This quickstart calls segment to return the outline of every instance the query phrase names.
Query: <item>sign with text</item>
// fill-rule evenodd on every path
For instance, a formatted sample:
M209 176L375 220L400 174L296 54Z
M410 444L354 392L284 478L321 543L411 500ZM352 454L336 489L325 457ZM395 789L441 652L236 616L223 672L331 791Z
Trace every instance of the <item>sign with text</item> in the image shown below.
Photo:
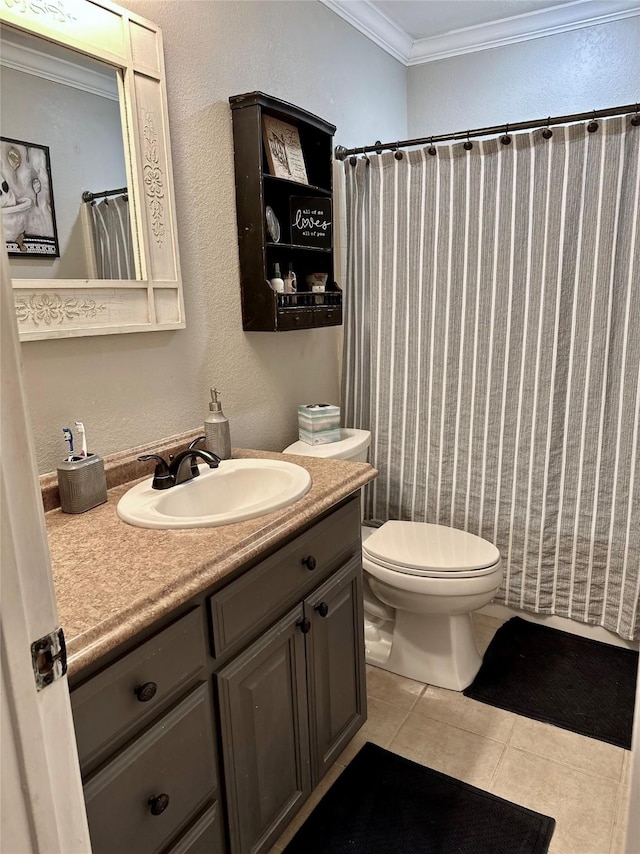
M331 249L332 244L332 203L330 199L306 197L291 197L290 202L291 243L297 245Z

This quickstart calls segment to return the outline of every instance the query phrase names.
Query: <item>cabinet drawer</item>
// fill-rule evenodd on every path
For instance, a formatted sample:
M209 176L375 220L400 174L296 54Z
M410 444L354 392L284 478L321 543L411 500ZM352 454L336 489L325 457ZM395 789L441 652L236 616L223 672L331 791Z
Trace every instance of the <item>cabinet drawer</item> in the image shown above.
M329 307L317 307L313 309L314 313L315 326L321 326L342 325L342 306L331 306Z
M338 510L220 591L210 597L213 651L215 657L240 646L274 621L284 610L307 593L348 558L360 552L360 521L359 500L354 500Z
M81 765L95 758L116 737L124 734L155 716L164 702L172 697L194 677L204 663L204 642L201 610L195 609L73 690L71 700L78 749Z
M154 854L166 846L211 797L217 784L214 766L213 734L209 693L206 684L202 684L162 718L149 730L86 781L84 791L93 854ZM169 799L161 812L160 795Z
M225 854L223 820L218 802L216 802L198 819L180 839L179 841L167 850L165 854Z
M314 317L312 308L289 309L277 311L277 324L279 330L289 330L307 328L313 327L314 323Z

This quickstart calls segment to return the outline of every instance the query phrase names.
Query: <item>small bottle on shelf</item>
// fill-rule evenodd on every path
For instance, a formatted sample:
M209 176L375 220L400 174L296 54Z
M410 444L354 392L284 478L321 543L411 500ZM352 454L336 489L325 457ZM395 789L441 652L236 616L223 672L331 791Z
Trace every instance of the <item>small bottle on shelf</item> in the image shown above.
M273 290L277 293L284 293L284 282L281 276L280 267L279 263L277 261L274 265L274 272L273 276L270 281L270 284Z
M284 279L284 294L292 294L296 292L297 288L297 278L295 272L293 271L291 262L290 261L288 271Z

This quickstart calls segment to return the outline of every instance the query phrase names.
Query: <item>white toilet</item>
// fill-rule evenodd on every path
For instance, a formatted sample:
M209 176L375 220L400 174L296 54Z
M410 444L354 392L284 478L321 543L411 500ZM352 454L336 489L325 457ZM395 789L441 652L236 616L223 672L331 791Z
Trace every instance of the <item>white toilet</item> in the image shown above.
M503 573L499 551L494 545L479 537L464 531L434 524L404 521L388 521L379 528L362 527L364 582L365 640L367 663L431 685L461 691L472 682L482 662L474 640L471 613L489 603L499 588ZM369 430L341 429L342 440L325 445L312 446L300 441L287 447L283 453L366 462L370 440Z

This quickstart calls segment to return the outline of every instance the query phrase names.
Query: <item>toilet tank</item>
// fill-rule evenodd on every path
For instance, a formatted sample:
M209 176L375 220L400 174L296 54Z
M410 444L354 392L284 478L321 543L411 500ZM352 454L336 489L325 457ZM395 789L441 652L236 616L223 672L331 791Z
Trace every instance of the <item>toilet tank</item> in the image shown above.
M357 462L367 462L371 435L370 431L352 428L340 428L341 440L321 445L311 445L302 441L298 441L285 448L283 453L293 454L330 459L339 459Z

